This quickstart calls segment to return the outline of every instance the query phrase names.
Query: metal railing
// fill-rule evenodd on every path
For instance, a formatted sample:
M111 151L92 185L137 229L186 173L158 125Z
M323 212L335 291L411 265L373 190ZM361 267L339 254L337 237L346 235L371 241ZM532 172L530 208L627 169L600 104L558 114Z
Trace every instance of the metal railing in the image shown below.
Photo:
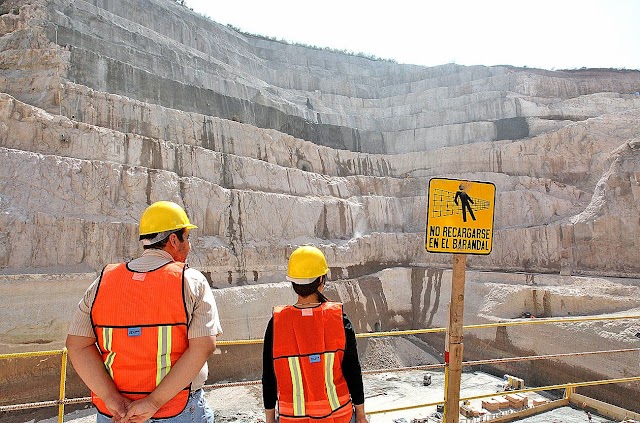
M66 404L90 403L90 397L65 399L68 359L67 349L58 350L4 354L0 354L0 360L7 359L57 355L61 355L61 368L59 392L59 398L55 400L0 406L0 412L5 412L58 406L58 423L64 423L64 408ZM565 318L541 318L499 322L464 326L463 329L476 329L537 324L568 323L591 321L602 321L640 319L640 315L630 315L628 316ZM463 366L556 358L587 355L638 352L640 348L628 348L624 349L544 355L481 360L462 362ZM570 383L509 391L509 393L519 393L562 389L569 390L577 387L640 381L640 376L622 378ZM429 328L425 329L404 330L355 334L357 338L415 335L429 333L446 332L446 328ZM376 370L364 371L363 374L444 368L445 364L428 365ZM367 414L376 414L441 405L445 400L436 402L382 410L367 410ZM204 385L204 390L211 390L238 386L257 385L261 381L245 381L210 385ZM230 346L239 345L262 344L264 339L244 339L246 340L218 341L217 346ZM495 393L459 399L462 401L477 399L495 396Z

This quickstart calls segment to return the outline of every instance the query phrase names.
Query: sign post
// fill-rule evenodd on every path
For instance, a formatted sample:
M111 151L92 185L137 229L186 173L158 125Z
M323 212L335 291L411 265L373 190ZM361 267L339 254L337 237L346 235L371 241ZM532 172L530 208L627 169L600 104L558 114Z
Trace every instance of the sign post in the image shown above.
M495 187L492 183L434 178L430 180L425 243L425 247L428 252L445 253L453 253L453 265L451 295L449 307L449 318L445 343L445 399L443 423L459 423L459 407L463 352L463 324L466 254L490 254L492 245L495 192Z

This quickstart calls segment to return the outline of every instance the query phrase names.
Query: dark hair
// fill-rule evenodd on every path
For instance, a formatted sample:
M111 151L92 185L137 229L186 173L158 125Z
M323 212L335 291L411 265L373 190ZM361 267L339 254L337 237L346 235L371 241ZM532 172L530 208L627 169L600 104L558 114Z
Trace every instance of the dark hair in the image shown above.
M165 238L164 239L153 244L143 246L143 249L163 249L167 244L171 234ZM174 232L178 238L180 242L184 242L184 237L185 229L183 228ZM154 234L141 235L139 240L147 239L151 239L155 237L158 233L152 233Z
M318 289L322 283L326 280L326 275L322 275L315 279L312 283L308 284L297 284L292 281L292 286L295 293L302 297L307 297L317 292L319 302L323 303L329 301Z

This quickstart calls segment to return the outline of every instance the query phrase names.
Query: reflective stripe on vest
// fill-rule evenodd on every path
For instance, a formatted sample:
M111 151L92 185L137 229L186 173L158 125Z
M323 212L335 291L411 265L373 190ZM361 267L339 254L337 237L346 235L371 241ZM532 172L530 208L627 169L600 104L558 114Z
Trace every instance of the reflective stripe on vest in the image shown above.
M301 370L300 366L299 357L288 357L289 368L291 375L293 390L293 414L296 416L301 416L305 415L304 390Z
M334 382L334 376L333 369L335 358L335 353L326 353L325 356L325 382L326 386L327 394L330 404L332 411L334 411L340 407L338 396Z
M112 344L113 328L104 328L102 332L103 337L103 343L106 351L110 351L106 356L104 360L104 365L113 380L113 371L112 366L115 359L116 354L112 349Z
M156 379L156 386L159 385L163 378L167 375L171 368L171 362L170 357L172 346L171 338L172 338L172 326L159 326L158 329L157 364Z
M274 330L273 353L278 392L278 408L281 423L323 421L339 423L348 422L352 414L351 400L341 366L346 342L341 303L326 303L311 309L299 309L292 306L275 307L273 325Z
M105 367L121 393L132 400L142 399L153 391L188 347L187 313L184 301L184 263L171 262L157 270L145 273L136 273L127 269L126 264L108 265L101 276L91 311L91 319ZM188 400L190 389L188 385L159 409L153 417L158 418L172 417L182 412ZM103 401L92 392L92 400L102 414L111 415Z

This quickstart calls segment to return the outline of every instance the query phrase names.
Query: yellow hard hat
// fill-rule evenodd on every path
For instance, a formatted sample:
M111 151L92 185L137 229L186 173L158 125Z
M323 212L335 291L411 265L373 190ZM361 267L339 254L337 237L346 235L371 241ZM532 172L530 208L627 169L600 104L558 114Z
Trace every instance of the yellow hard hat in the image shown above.
M313 246L301 246L294 251L289 258L287 274L287 280L302 285L311 283L320 276L327 274L329 270L326 261L325 257L321 250Z
M140 219L139 232L140 236L151 234L177 230L185 228L190 229L197 228L197 226L191 224L183 208L177 204L170 201L159 201L150 205L143 213Z

